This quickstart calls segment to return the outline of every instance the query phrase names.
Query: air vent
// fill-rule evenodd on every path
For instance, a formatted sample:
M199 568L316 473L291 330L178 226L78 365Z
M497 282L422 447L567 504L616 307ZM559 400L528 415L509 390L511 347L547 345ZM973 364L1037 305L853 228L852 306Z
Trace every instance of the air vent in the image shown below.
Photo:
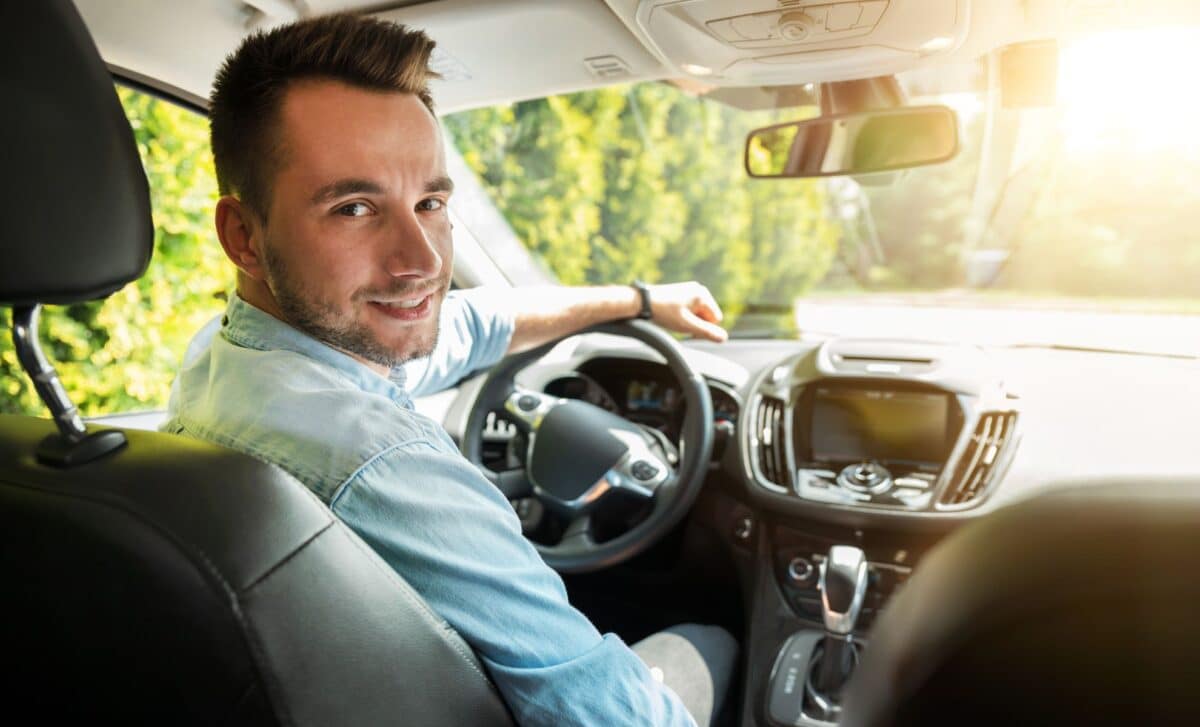
M956 467L948 489L941 497L940 505L954 507L965 506L979 497L988 485L1000 463L1006 448L1012 443L1017 419L1016 412L987 412L982 415Z
M785 402L773 397L764 396L760 399L755 413L753 434L757 442L759 468L764 478L777 485L786 487L789 481L786 461L784 419Z
M619 57L611 55L584 58L584 64L593 76L602 80L608 80L628 77L632 75L630 67Z
M837 353L832 353L832 361L838 372L861 374L901 374L909 376L928 373L934 370L939 363L937 359L916 356L876 355Z
M883 358L871 356L844 354L835 354L836 358L844 361L863 362L876 362L899 363L917 364L928 366L934 364L934 359L926 358L890 356Z

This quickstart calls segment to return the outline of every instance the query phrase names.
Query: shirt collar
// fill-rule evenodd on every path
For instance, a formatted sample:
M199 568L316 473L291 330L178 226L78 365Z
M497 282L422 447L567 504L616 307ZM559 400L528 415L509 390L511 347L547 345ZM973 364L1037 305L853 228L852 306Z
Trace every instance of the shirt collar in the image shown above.
M394 366L386 379L356 359L316 339L252 305L235 293L230 297L222 323L221 333L227 340L236 345L263 351L282 350L295 352L339 371L364 391L387 396L397 403L411 408L411 402L406 391L406 376L403 366Z

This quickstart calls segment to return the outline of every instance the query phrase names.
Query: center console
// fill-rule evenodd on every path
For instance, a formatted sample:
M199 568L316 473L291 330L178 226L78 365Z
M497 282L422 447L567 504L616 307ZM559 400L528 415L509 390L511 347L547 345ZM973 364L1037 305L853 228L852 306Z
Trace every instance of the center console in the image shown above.
M851 677L860 654L869 652L870 628L896 591L906 583L921 554L957 519L984 502L1007 468L1019 441L1017 402L983 352L973 347L888 341L835 339L785 358L770 366L751 384L739 432L740 453L751 497L764 516L755 544L757 570L750 642L751 669L743 724L820 727L838 722L842 687Z
M826 724L836 721L841 711L841 694L857 664L862 641L855 637L854 630L866 594L868 583L867 561L864 552L856 547L839 545L832 547L820 567L820 587L823 631L803 630L792 635L780 650L770 675L766 708L767 717L772 723L785 725Z
M786 505L789 501L880 512L935 512L967 509L980 503L1011 457L1019 434L1014 402L983 352L975 347L886 341L834 339L814 349L787 358L768 368L754 384L747 407L748 420L740 433L746 477L767 499Z
M861 504L910 510L928 508L938 476L963 427L963 408L954 394L921 383L848 379L817 379L798 392L793 406L792 449L797 464L793 484L795 495L810 501L852 505Z
M842 707L841 695L869 641L869 633L877 615L908 578L913 569L894 560L908 561L918 554L877 541L865 545L869 550L777 526L767 535L774 557L765 587L760 590L757 618L775 621L753 656L760 671L769 666L769 674L760 678L760 713L750 725L823 727L837 723Z
M857 529L813 521L774 517L763 513L755 515L748 550L746 591L751 594L746 647L748 662L741 724L747 727L819 726L837 722L841 707L839 681L820 677L830 629L830 609L842 614L853 610L855 618L844 622L840 635L849 645L832 664L840 665L850 679L859 657L870 653L871 632L877 619L897 592L906 587L911 573L941 534ZM858 592L860 566L849 567L835 555L848 550L856 554L861 563L861 596L851 598L852 610L844 602L846 593ZM829 590L830 562L835 573L855 572L854 578L842 576L841 598Z

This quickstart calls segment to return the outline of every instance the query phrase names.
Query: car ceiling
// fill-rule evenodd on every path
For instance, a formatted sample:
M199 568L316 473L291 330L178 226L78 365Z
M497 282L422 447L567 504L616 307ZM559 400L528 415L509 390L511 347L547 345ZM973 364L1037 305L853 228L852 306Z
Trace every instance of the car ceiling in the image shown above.
M197 103L207 98L217 67L248 32L305 16L344 9L370 11L382 17L423 28L439 43L434 63L448 78L434 84L434 95L442 112L610 84L620 79L595 77L583 59L617 55L629 70L628 78L663 78L668 72L601 0L491 0L444 0L406 5L371 3L360 0L305 0L306 11L300 14L288 0L135 0L115 3L110 0L75 0L107 63L137 79L155 79L167 88L181 90Z
M656 0L437 0L425 2L372 2L368 0L75 0L107 63L117 72L204 105L217 67L247 33L300 18L340 10L367 12L425 29L439 44L433 65L447 77L433 86L441 113L611 84L627 80L660 79L680 75L676 69L659 56L635 20L640 4ZM958 0L971 8L969 31L961 45L948 56L914 62L913 66L977 57L1004 43L1065 35L1095 27L1120 27L1188 16L1195 22L1200 11L1192 0L1162 0L1153 3L1106 0ZM811 68L796 83L822 79L819 66ZM894 3L920 3L928 0L890 0ZM740 0L729 0L729 8L738 9ZM785 7L797 0L780 0ZM815 0L798 0L806 6Z

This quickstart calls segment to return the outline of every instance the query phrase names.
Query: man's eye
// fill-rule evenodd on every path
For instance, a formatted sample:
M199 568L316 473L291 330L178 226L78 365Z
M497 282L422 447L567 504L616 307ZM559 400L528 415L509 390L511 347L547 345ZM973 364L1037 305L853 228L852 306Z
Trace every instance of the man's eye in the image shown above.
M427 198L418 203L418 209L422 211L438 211L444 208L445 204L442 199L434 198Z
M370 213L370 208L366 204L359 202L353 202L337 208L336 213L343 216L356 217L364 216Z

